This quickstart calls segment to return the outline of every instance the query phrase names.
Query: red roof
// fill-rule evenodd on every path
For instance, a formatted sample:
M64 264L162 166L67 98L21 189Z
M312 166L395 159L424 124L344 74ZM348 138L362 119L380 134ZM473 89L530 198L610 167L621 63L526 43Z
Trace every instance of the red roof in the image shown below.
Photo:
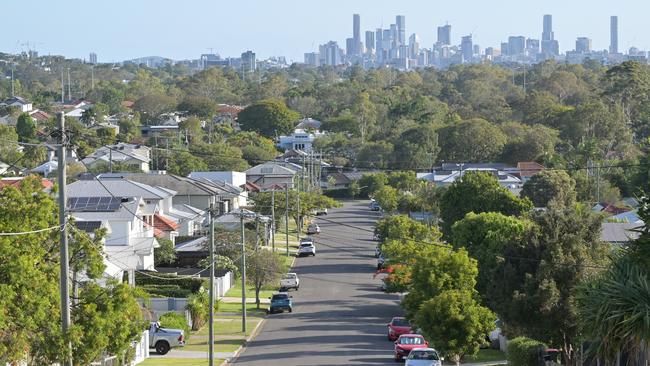
M618 207L614 205L610 204L602 203L600 204L605 207L601 210L608 213L609 213L613 215L616 215L630 211L631 211L631 209L623 207Z
M520 172L520 177L522 178L526 177L530 177L540 172L545 169L545 167L538 163L534 162L518 162L517 167Z
M49 120L51 116L47 113L39 110L32 113L31 112L30 116L38 121L42 121L41 122Z
M4 178L0 179L0 189L3 189L5 187L10 186L19 187L21 183L26 177L13 177L9 178ZM48 180L49 179L42 178L41 183L44 189L49 189L53 188L54 185L52 181Z
M249 192L260 192L261 188L260 186L252 182L247 181L245 185L244 184L244 189Z
M239 112L241 112L244 108L239 106L227 105L220 105L218 108L218 112L221 114L228 114L235 118L238 116Z
M170 219L161 215L155 213L154 218L154 227L159 230L164 231L175 231L177 230L179 226L177 223Z

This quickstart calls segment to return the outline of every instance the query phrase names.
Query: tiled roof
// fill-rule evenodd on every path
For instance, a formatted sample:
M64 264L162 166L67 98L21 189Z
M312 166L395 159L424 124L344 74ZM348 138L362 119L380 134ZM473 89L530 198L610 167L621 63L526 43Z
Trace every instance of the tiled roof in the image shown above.
M162 231L176 231L179 227L178 223L177 223L170 219L166 217L159 214L155 214L154 217L154 227Z
M2 189L7 186L11 186L18 187L22 181L26 177L13 177L9 178L4 178L0 179L0 189ZM50 180L46 179L42 178L44 179L41 179L41 183L44 189L49 189L53 188L54 184Z
M545 167L538 163L534 162L520 162L516 165L520 173L520 177L529 177L545 169Z

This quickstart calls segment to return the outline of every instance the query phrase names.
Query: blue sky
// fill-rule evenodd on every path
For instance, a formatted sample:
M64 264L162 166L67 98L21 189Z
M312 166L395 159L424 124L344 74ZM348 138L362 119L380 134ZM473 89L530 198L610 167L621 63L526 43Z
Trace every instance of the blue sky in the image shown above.
M422 47L431 47L436 37L436 26L449 22L452 26L453 42L459 44L461 36L471 33L480 47L497 46L510 35L522 35L541 39L542 14L553 14L555 37L559 40L561 50L573 49L578 35L593 39L593 49L606 49L609 44L609 15L619 15L619 49L626 50L633 45L646 50L650 49L650 33L647 29L650 2L643 0L604 1L600 0L445 0L391 0L286 0L280 1L258 0L186 0L182 1L160 0L96 0L92 1L70 0L3 0L0 24L0 52L20 52L28 41L42 54L60 54L70 57L88 58L89 51L97 52L100 63L154 55L180 59L197 58L211 48L223 56L237 56L250 48L261 58L284 54L289 60L302 61L303 53L316 50L319 44L335 39L344 48L346 38L352 35L352 13L360 13L362 32L394 23L396 14L406 15L407 38L412 33L418 33Z

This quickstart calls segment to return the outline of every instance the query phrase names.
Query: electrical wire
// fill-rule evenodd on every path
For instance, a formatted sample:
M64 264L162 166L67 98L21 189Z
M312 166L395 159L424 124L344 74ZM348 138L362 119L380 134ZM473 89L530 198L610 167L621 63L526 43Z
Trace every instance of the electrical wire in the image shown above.
M26 235L44 232L54 230L56 229L61 230L66 225L58 225L47 228L29 231L19 232L4 232L0 233L0 236L15 236Z

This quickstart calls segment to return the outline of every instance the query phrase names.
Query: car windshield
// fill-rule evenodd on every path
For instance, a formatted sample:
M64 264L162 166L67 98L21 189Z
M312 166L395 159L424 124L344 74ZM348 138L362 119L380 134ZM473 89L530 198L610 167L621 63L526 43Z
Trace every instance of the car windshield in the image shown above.
M392 322L393 327L394 326L401 327L405 327L410 325L408 321L406 319L402 318L394 318Z
M303 243L302 242L301 247L310 247L314 245L311 243Z
M439 360L439 357L436 351L423 351L419 350L417 351L412 351L409 355L408 359L425 360Z
M288 274L284 276L284 279L295 279L297 276L294 274Z
M410 344L417 345L424 344L424 340L422 338L418 337L401 337L399 343L401 344L405 344L409 345Z
M272 301L273 300L286 300L288 297L288 295L284 294L280 294L276 295L273 295Z

